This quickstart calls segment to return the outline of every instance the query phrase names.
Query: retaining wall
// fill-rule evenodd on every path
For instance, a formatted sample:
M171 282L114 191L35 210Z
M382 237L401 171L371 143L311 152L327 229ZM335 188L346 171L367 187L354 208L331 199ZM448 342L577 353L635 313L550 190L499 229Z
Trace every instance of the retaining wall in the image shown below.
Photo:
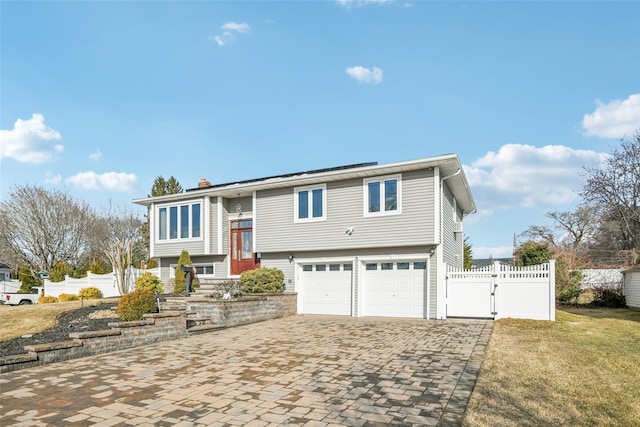
M223 301L206 298L184 298L187 311L163 311L159 313L145 315L143 321L109 323L110 330L70 333L70 341L24 346L28 353L0 358L0 373L8 372L41 365L146 345L161 341L183 338L189 335L187 328L187 312L195 312L199 318L208 318L217 329L241 325L293 315L297 314L297 294L272 294L244 297L240 299Z

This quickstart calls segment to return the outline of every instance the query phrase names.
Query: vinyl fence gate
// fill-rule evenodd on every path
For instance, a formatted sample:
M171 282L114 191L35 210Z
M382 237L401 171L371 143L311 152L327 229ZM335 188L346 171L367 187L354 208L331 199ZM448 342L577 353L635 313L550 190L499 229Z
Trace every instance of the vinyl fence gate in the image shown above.
M447 265L446 279L447 283L446 307L446 317L455 317L484 318L498 319L507 317L540 320L555 320L555 260L545 264L523 267L518 267L503 265L497 262L489 266L478 269L468 270L461 270Z

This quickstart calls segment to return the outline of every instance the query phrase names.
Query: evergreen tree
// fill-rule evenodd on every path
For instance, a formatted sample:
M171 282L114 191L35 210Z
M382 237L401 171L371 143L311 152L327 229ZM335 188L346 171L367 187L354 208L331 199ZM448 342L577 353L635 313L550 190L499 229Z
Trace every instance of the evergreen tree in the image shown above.
M182 270L182 266L187 265L193 265L188 251L183 250L180 255L176 268L174 282L174 293L179 294L184 294L186 291L186 273ZM195 282L195 274L191 271L191 290L193 290L198 286Z

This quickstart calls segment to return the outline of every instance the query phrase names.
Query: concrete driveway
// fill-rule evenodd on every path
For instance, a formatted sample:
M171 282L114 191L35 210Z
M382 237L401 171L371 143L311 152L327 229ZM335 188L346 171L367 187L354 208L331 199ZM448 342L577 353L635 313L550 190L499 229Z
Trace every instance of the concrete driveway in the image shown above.
M480 320L417 320L312 316L293 316L219 331L178 340L30 369L0 375L0 425L25 426L49 425L100 426L125 425L152 426L298 426L459 425L477 376L493 322Z

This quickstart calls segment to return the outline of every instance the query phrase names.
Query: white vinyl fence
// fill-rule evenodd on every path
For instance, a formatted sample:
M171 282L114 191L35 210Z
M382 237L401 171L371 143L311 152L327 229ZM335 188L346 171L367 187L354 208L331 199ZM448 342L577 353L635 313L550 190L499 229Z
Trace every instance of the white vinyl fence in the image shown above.
M515 267L501 264L497 262L487 267L471 270L460 270L450 266L447 267L447 317L474 317L499 319L504 318L516 318L540 320L555 320L555 260L545 264L523 267Z
M104 298L121 296L117 284L114 273L100 274L94 274L87 271L87 277L77 279L66 276L64 281L60 282L51 282L46 279L45 286L45 295L50 296L57 297L61 294L73 294L77 295L81 289L92 287L100 289ZM133 290L135 280L146 271L159 277L160 272L158 268L144 270L132 269L131 281L128 285L129 291Z

